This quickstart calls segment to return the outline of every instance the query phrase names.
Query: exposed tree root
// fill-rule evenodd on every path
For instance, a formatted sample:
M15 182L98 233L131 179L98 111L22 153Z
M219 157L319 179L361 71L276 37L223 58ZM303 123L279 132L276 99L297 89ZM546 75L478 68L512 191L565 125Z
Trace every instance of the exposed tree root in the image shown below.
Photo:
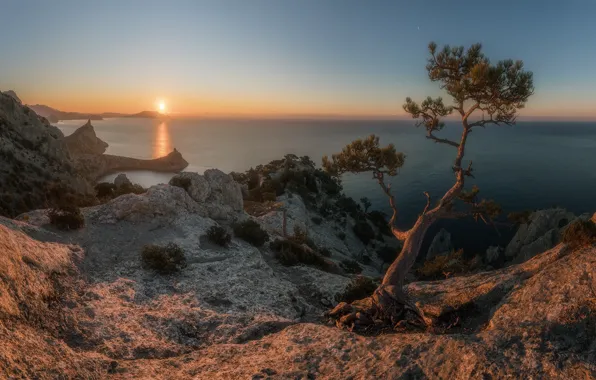
M380 286L371 296L361 300L355 301L350 304L343 302L339 304L327 314L330 320L335 322L336 326L351 331L365 333L376 333L390 330L403 332L410 329L425 330L432 325L432 321L424 315L422 311L414 304L409 301L403 290L393 286Z

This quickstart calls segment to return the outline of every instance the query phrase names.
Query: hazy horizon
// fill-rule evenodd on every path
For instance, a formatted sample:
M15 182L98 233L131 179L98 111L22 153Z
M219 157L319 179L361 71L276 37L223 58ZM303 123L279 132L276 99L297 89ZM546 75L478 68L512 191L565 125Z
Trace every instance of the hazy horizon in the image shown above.
M519 120L596 120L596 77L592 73L596 63L596 52L587 45L596 32L592 17L596 12L596 2L573 0L567 2L530 0L522 3L509 0L484 4L465 0L454 5L436 0L416 3L381 1L372 4L353 1L206 1L110 1L92 3L64 0L53 2L27 0L6 2L0 20L5 30L16 32L0 34L0 90L14 90L26 104L43 104L63 111L89 113L135 113L145 110L156 110L162 102L168 114L177 117L384 119L406 118L401 106L408 95L415 99L444 94L428 78L425 68L428 42L467 46L480 41L492 62L507 58L523 60L527 69L534 72L536 92L520 115ZM488 15L499 22L489 22Z

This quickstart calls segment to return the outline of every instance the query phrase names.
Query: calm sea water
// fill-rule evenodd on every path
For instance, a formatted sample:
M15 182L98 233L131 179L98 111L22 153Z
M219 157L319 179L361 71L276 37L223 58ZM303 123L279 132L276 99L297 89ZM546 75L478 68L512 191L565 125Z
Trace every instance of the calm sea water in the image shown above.
M391 180L400 212L397 223L405 227L411 225L425 205L424 190L437 199L453 184L454 178L451 168L456 148L431 142L425 138L424 131L414 127L412 121L339 121L211 120L181 119L164 122L148 119L108 119L93 122L97 135L109 144L107 153L147 159L163 156L176 147L191 165L185 170L201 172L209 168L218 168L226 172L241 171L282 157L286 154L307 155L319 164L323 155L340 151L343 146L355 139L373 133L381 137L381 144L392 143L407 156L406 163L397 176ZM482 196L497 200L506 211L562 206L578 214L596 211L596 123L572 122L522 122L513 127L499 126L475 129L468 139L465 161L473 160L476 179L468 179L468 185L476 184L480 187ZM487 245L501 243L510 238L510 231L501 229L501 237L491 228L468 224L462 229L462 222L444 222L435 228L444 226L453 233L456 245L465 246L467 250L483 250ZM344 192L356 199L366 196L372 201L374 209L388 211L387 199L369 174L344 176ZM132 180L146 186L167 182L172 175L160 173L138 172L128 174ZM448 123L441 136L458 139L462 127L455 123ZM85 122L81 121L69 121L57 124L67 135Z

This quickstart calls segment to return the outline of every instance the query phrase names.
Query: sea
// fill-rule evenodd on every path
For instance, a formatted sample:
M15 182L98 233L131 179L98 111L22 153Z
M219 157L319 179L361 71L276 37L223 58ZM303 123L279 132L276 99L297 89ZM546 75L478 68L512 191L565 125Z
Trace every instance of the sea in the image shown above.
M390 179L399 211L397 223L402 229L411 226L427 202L423 192L428 191L433 199L439 199L454 182L452 167L456 148L426 140L424 130L415 127L412 120L381 121L377 120L253 120L227 119L173 119L165 121L149 119L114 118L93 122L97 136L110 145L106 153L148 159L164 156L176 148L190 164L186 170L201 173L210 168L217 168L225 172L241 172L292 153L301 156L307 155L319 165L323 155L331 155L355 139L374 134L380 137L381 144L394 144L397 150L406 154L406 160L398 175ZM474 178L467 179L465 187L479 186L481 198L493 199L501 205L504 212L562 207L578 214L596 212L596 122L558 122L519 122L513 126L494 126L476 129L468 136L464 165L473 160ZM430 237L442 227L450 231L455 248L463 248L467 256L484 252L489 245L505 245L514 234L516 228L502 221L489 225L471 220L441 221L428 232ZM372 203L372 209L390 213L387 198L369 173L345 175L342 179L345 193L357 200L366 196ZM146 187L160 183L167 183L173 174L147 172L126 172L131 180ZM461 133L461 124L449 121L438 136L458 140ZM85 121L61 121L56 125L67 135L83 125ZM103 180L113 180L114 174Z

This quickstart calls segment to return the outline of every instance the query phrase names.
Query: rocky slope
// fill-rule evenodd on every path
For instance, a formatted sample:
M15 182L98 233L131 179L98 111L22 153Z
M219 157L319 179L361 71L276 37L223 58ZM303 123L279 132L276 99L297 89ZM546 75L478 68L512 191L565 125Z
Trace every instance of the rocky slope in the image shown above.
M256 219L273 235L281 236L278 208L257 217L242 212L241 187L220 171L203 175L181 174L176 186L156 185L143 194L127 194L102 205L84 209L85 228L62 233L49 226L44 209L21 216L16 220L0 218L0 295L0 375L26 378L167 379L334 379L501 378L525 376L531 378L593 378L596 374L596 278L596 247L571 249L561 244L520 264L498 270L439 281L409 283L408 290L425 313L438 321L434 331L368 336L357 335L326 324L322 316L350 280L348 273L330 273L308 266L281 266L268 246L257 248L235 237L226 249L213 244L203 234L216 223L227 229L235 220ZM334 248L330 260L337 262L358 252L336 235L336 223L328 219L317 225L311 220L313 212L299 194L281 195L276 200L286 211L288 224L303 223L316 243ZM187 257L187 267L175 274L161 275L142 266L139 253L145 244L165 244L173 242L182 247ZM363 269L374 272L374 265Z
M47 199L48 186L60 186L63 190L86 194L93 190L84 178L78 174L67 148L60 130L52 125L44 118L40 117L27 107L22 105L11 95L0 93L0 215L16 215L27 210L44 207Z

